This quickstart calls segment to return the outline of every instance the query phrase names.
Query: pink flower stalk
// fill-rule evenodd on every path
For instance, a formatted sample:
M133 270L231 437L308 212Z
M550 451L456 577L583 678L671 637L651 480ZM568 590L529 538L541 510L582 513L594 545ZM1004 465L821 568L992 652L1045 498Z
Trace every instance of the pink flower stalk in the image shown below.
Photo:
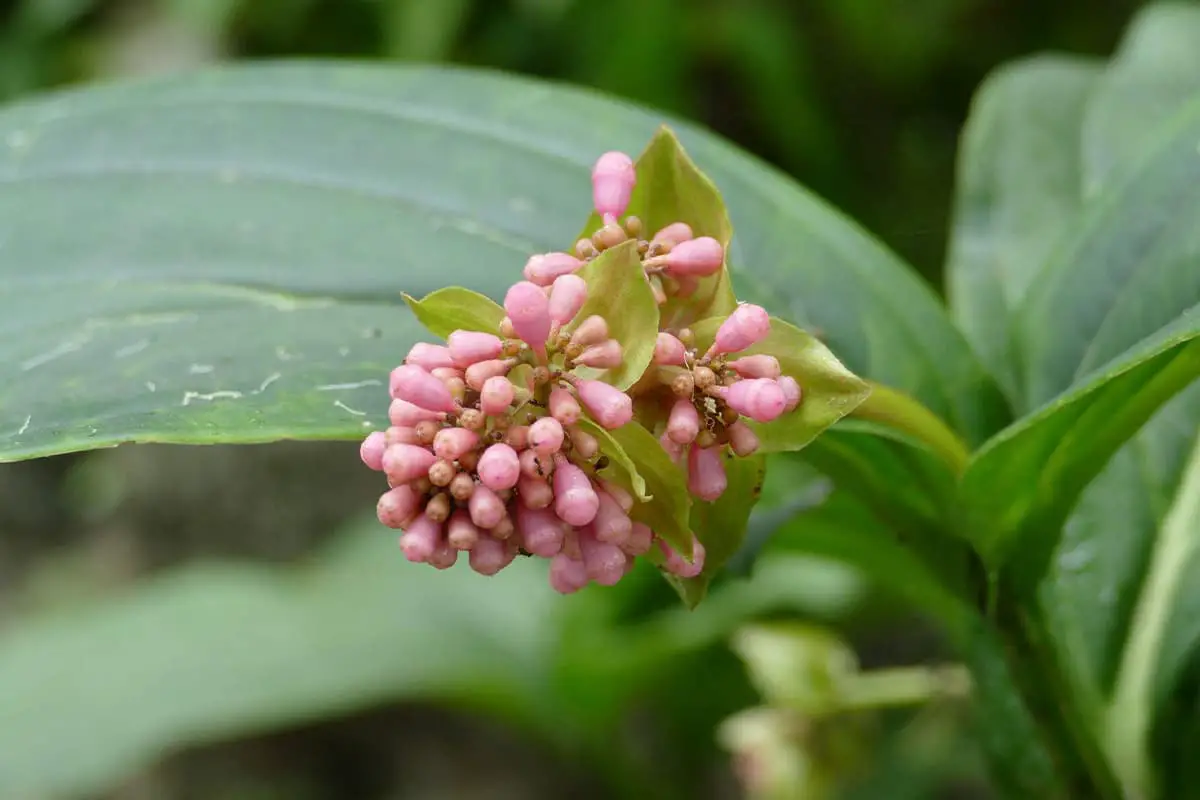
M562 424L568 426L573 425L578 421L582 411L579 404L575 398L566 388L556 387L551 392L548 405L550 414Z
M626 154L614 151L603 153L592 169L593 201L596 212L607 222L614 220L624 214L630 201L633 189L636 184L636 170L632 159Z
M543 417L534 422L530 427L529 434L529 445L538 455L548 456L558 452L562 447L565 437L565 432L561 423L553 417Z
M661 243L669 243L673 246L687 241L693 239L693 230L689 225L683 222L676 222L668 225L658 231L652 238L652 242Z
M612 430L631 422L633 411L631 398L623 392L608 384L594 380L577 380L575 384L580 400L589 413L602 427Z
M555 512L559 518L570 525L577 527L590 524L595 518L599 510L600 500L586 473L563 457L557 459L553 482L555 501Z
M728 366L736 372L741 378L761 378L778 379L782 373L779 361L774 356L766 355L753 355L744 357L728 362Z
M693 443L688 454L688 487L691 494L707 502L713 502L721 496L727 487L727 478L718 447L702 448Z
M506 412L514 400L515 392L512 384L506 377L498 376L492 376L483 382L480 392L480 411L487 416L501 416Z
M674 443L678 445L687 445L694 441L699 434L701 422L699 414L691 400L686 398L681 398L675 402L669 414L666 432L667 437Z
M550 286L560 277L571 274L577 271L583 266L584 262L568 253L560 252L554 252L531 256L523 270L524 277L530 282L540 286Z
M574 319L586 302L588 295L587 284L579 275L570 274L561 276L554 281L548 301L548 309L552 323L562 326Z
M404 400L428 411L453 413L458 409L458 405L450 392L442 382L422 368L410 365L398 366L391 374L390 387L393 398Z
M770 422L778 418L784 412L787 402L783 389L777 381L765 378L738 380L731 386L709 389L720 397L737 413L763 423Z
M382 471L383 455L387 445L385 432L376 431L369 434L360 446L360 458L367 467L375 471Z
M546 358L545 344L549 336L552 324L549 309L549 302L543 290L533 282L524 281L514 284L508 291L503 304L516 336L526 342L540 358Z
M614 339L609 339L601 343L587 348L574 360L577 364L598 369L611 369L619 366L622 362L622 350L619 342Z
M686 361L686 347L676 336L666 332L659 332L657 336L653 359L655 364L665 366L683 366Z
M443 367L454 367L454 361L448 347L423 342L419 342L413 345L403 363L422 368L429 371Z
M511 447L503 443L497 443L488 447L479 458L477 469L480 479L483 485L495 492L501 492L512 488L516 485L520 475L520 467L518 455Z
M709 355L739 352L754 345L766 338L770 330L770 317L761 306L743 303L738 306L722 324L717 332L714 343L709 351Z
M577 592L585 587L588 582L587 570L583 561L563 554L553 556L549 576L550 584L555 591L565 595Z
M697 277L711 276L720 270L724 263L724 247L713 237L700 237L679 243L667 254L663 257L668 270L673 274Z
M789 376L782 376L777 380L785 396L785 413L789 413L799 406L802 398L802 394L801 387L795 379Z
M463 369L480 362L499 358L503 351L503 341L499 337L489 333L460 330L456 330L450 334L447 340L448 348L456 366Z

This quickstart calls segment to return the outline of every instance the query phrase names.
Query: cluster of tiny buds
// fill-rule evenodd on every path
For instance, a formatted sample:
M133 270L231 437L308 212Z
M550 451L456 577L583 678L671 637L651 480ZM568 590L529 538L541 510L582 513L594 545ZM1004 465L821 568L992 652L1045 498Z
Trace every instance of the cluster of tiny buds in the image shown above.
M649 285L659 306L674 298L687 298L696 291L700 279L716 274L724 264L725 253L722 243L710 236L695 236L691 227L685 222L675 222L667 225L647 239L643 237L643 224L640 218L631 215L620 219L627 208L636 182L636 174L632 160L622 152L608 152L598 160L592 172L594 207L604 223L592 236L577 241L573 253L557 252L533 255L524 268L525 279L539 285L548 286L562 276L574 274L603 251L632 239L636 242Z
M591 581L612 586L632 568L634 558L658 547L666 568L684 577L696 576L703 564L703 550L697 542L686 560L645 526L630 519L634 498L627 490L603 476L608 464L596 438L580 424L585 417L606 430L629 424L634 413L630 396L601 380L584 379L573 373L576 365L607 370L622 364L622 350L600 315L576 320L587 299L587 285L576 275L562 275L545 287L522 281L511 287L504 298L505 316L496 333L455 330L443 345L417 343L390 376L389 429L370 433L359 450L365 465L387 476L390 489L380 499L376 511L383 524L405 531L399 541L406 558L442 569L453 566L464 551L473 570L493 576L520 555L551 558L550 582L558 592L575 592Z

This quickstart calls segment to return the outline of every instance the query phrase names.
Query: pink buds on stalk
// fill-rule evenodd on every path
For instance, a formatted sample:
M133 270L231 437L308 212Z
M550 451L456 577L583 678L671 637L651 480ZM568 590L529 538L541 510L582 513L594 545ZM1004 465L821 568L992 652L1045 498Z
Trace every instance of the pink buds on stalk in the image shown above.
M632 159L626 154L613 151L604 154L598 159L592 170L593 204L597 213L607 222L623 215L627 209L636 181L636 172Z
M633 411L631 398L623 392L608 384L594 380L578 380L575 385L581 402L587 409L589 413L602 427L611 430L621 427L632 420Z
M710 502L714 501L722 495L727 487L727 478L718 447L702 448L693 443L688 454L688 483L689 491L698 498Z
M721 325L717 332L713 346L710 348L709 355L714 355L739 352L750 347L766 338L770 330L770 318L766 311L760 306L749 304L740 304Z
M548 301L548 309L550 317L553 323L561 326L571 321L580 311L587 299L588 294L586 282L577 275L564 275L554 281Z
M662 258L667 268L672 274L695 277L705 277L713 275L721 269L724 263L724 247L713 237L700 237L679 243L667 254Z
M598 369L611 369L619 366L622 362L622 350L619 342L613 338L599 344L588 347L580 355L574 359L575 363Z
M681 366L685 364L687 354L685 345L675 336L666 332L659 332L657 336L653 358L654 364L666 366Z
M731 386L719 388L719 394L731 408L739 414L764 423L773 421L783 414L787 403L783 389L777 381L764 378L740 380ZM710 391L718 392L717 387Z
M518 455L508 444L498 443L492 445L485 450L479 458L477 469L481 482L485 486L493 491L498 492L513 488L517 483L520 473L520 467Z
M404 363L422 368L431 371L440 367L451 367L455 365L452 355L448 347L421 342L413 345L405 359Z
M524 269L524 277L529 281L539 286L549 286L555 282L557 278L576 272L582 267L584 262L566 253L556 252L532 256L528 261Z
M403 365L392 371L390 385L392 396L427 410L438 412L455 412L458 406L449 390L441 381L422 368L410 365Z
M532 282L519 282L511 287L506 294L504 306L517 337L524 341L540 356L545 357L545 343L549 336L552 323L549 310L549 301L542 289Z
M478 362L499 358L503 351L503 341L497 336L488 333L460 330L456 330L447 338L448 348L456 366L464 369Z

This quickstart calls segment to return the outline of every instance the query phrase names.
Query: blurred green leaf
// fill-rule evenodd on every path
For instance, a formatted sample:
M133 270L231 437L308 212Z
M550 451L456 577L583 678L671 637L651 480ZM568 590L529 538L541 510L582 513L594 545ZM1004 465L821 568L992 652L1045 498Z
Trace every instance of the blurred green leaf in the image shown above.
M504 309L494 301L478 293L459 287L447 287L433 292L418 300L407 294L402 295L415 317L435 336L445 340L454 330L480 331L494 334L498 332L499 326L505 315Z
M419 61L433 61L445 59L450 53L471 12L474 3L469 0L380 0L383 11L387 53L393 57Z
M622 365L606 371L576 366L575 372L584 378L599 378L622 389L627 389L642 376L653 357L659 321L659 308L648 284L635 241L627 241L616 247L607 249L589 263L578 273L588 284L588 299L575 318L579 323L593 315L599 315L607 321L610 336L622 345Z
M8 460L138 441L247 442L294 438L354 438L385 423L387 372L422 331L399 303L400 291L418 296L453 283L496 297L514 278L528 255L568 243L589 206L587 171L601 151L641 148L662 122L660 115L581 92L523 79L457 70L294 64L246 66L60 94L0 112L0 214L5 239L0 256L0 377L8 388L0 409L0 458ZM819 328L848 368L909 391L975 439L997 426L995 392L927 288L873 240L777 172L693 126L675 126L692 154L714 179L741 224L735 250L753 271L734 274L772 310Z
M958 161L954 221L948 250L947 287L953 316L986 366L990 368L1015 408L1020 406L1017 354L1013 352L1012 315L1028 291L1036 286L1036 279L1056 242L1078 213L1082 203L1081 126L1087 100L1097 82L1102 64L1092 59L1042 56L1011 63L994 72L976 92L962 137Z

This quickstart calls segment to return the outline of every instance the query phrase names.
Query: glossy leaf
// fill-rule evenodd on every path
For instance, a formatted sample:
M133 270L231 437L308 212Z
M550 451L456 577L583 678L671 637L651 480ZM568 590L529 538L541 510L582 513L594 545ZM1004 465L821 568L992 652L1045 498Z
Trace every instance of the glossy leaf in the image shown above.
M802 388L802 401L798 408L770 423L747 422L759 437L761 454L800 450L823 431L850 413L865 400L870 391L866 383L852 373L816 338L790 324L772 317L770 333L761 342L736 354L737 357L760 354L772 355L778 358L783 374L796 378ZM694 326L698 352L706 352L724 318L705 319Z
M712 236L728 249L733 233L729 216L719 190L691 159L672 130L664 126L659 128L635 162L637 179L627 213L638 217L644 226L646 239L671 223L684 222L691 226L694 236ZM672 326L679 326L712 314L728 313L736 304L727 270L723 268L718 275L702 279L695 293L685 301L671 301L662 308L662 316ZM601 226L602 220L594 211L584 227L583 236L589 236Z
M1012 316L1032 287L1056 243L1073 221L1082 204L1081 126L1087 101L1097 82L1102 66L1092 59L1040 56L1007 65L993 73L977 91L961 140L956 180L954 217L946 275L950 306L955 319L984 364L991 369L1014 407L1021 407L1017 354L1013 352Z
M636 505L631 515L633 519L644 523L665 540L686 552L690 552L691 538L688 522L691 499L686 486L686 473L672 461L656 438L649 431L634 423L606 432L629 457L645 484L645 493L652 498L649 502Z
M652 497L647 490L646 482L642 476L635 462L610 432L588 419L581 417L575 425L598 440L601 454L607 457L619 474L615 480L618 484L632 492L639 500L647 500ZM599 476L608 479L602 469Z
M505 315L503 308L493 300L481 294L459 287L447 287L433 292L419 300L407 295L403 295L405 301L416 317L434 336L444 340L455 330L477 331L496 334Z
M575 319L581 322L592 315L599 315L607 321L610 336L621 343L623 360L619 367L607 371L580 367L575 369L578 375L588 378L599 378L624 390L640 378L652 359L659 321L659 309L645 277L635 243L631 241L605 251L585 266L579 273L588 284L588 298Z
M247 66L63 93L0 111L0 305L0 378L7 388L0 406L0 459L10 460L136 441L251 442L290 438L357 438L365 428L386 425L386 375L409 346L427 335L400 304L401 291L416 296L457 284L497 299L518 276L528 255L569 245L590 205L588 170L605 149L639 152L662 123L662 115L584 92L520 78L460 70L295 64ZM927 287L872 238L778 172L693 126L673 124L692 157L720 188L739 233L731 255L738 292L821 334L849 369L912 393L975 442L998 427L1004 416L993 388Z

